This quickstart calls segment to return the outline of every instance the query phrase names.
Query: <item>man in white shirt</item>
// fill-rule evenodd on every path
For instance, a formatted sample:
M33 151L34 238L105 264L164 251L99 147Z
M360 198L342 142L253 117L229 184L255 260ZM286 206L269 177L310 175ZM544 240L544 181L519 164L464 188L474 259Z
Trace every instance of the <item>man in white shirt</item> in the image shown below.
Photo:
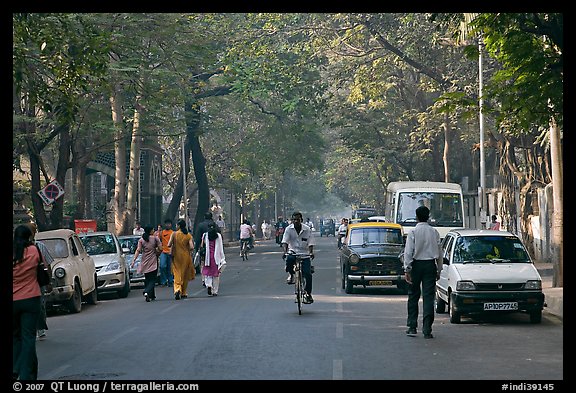
M144 228L142 228L140 222L136 220L135 227L133 230L133 235L137 235L141 236L144 232Z
M348 221L348 219L344 218L341 219L341 224L338 229L338 248L340 249L342 246L342 239L346 236Z
M313 232L310 227L302 223L302 215L299 211L292 214L292 224L289 225L284 232L281 244L284 249L283 257L286 261L286 270L289 274L287 281L288 284L294 284L294 270L295 256L288 254L289 251L298 254L310 254L309 258L302 259L302 271L305 278L305 303L309 304L313 303L312 293L312 281L311 260L315 258L313 250L315 243Z
M426 206L421 206L416 209L416 215L418 222L412 231L408 234L405 247L404 258L405 279L409 286L408 292L407 323L408 329L405 333L409 336L416 336L418 315L419 301L421 294L423 299L423 313L422 330L425 339L433 338L432 331L432 326L434 319L434 311L435 285L440 276L442 268L442 253L439 232L433 227L428 224L430 212Z

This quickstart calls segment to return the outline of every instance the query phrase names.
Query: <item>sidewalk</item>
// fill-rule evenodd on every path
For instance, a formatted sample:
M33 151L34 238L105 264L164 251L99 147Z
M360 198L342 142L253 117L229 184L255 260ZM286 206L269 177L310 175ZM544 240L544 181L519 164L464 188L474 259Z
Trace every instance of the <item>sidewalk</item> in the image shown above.
M563 320L563 287L552 288L553 270L552 263L534 263L542 278L542 285L545 296L545 303L544 312L554 315Z

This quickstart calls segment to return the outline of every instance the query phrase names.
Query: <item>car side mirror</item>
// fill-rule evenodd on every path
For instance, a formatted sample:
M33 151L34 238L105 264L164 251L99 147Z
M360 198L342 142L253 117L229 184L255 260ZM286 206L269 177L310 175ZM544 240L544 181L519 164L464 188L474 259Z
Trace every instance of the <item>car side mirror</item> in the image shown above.
M443 257L443 264L448 265L450 264L449 259L447 257Z

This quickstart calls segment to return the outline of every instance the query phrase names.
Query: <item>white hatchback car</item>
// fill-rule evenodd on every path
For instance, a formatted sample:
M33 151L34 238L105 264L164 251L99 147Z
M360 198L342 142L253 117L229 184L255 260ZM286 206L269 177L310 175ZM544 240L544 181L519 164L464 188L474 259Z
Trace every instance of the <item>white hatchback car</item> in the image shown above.
M46 295L46 302L48 306L63 305L72 313L77 313L81 311L83 300L92 305L97 303L97 278L95 265L93 260L87 253L77 234L68 228L38 232L35 237L36 241L41 241L48 249L54 260L51 266L53 276L52 281L53 291Z
M460 323L462 315L490 313L523 312L529 314L531 323L541 323L545 295L542 291L542 280L521 240L514 234L504 231L461 229L453 229L447 233L442 243L443 255L443 269L439 279L436 283L436 313L445 313L448 306L451 323Z
M120 298L126 298L131 290L130 281L129 269L125 261L125 255L120 245L118 238L113 233L104 231L98 232L90 232L84 233L79 236L86 249L87 253L93 258L96 267L98 282L98 294L112 292L116 292Z

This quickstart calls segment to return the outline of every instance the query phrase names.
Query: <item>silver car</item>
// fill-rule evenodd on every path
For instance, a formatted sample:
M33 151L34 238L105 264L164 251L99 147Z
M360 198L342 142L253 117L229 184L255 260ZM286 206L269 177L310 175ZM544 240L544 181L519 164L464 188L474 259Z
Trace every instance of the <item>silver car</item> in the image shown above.
M96 267L98 282L98 294L112 292L116 292L120 298L126 298L130 291L130 279L129 270L125 261L125 255L116 236L112 232L102 231L100 232L90 232L81 234L80 238L85 247L87 252L94 260Z
M79 313L82 308L82 301L92 304L97 304L97 276L94 261L87 253L77 234L69 229L54 230L38 232L35 237L36 241L41 241L48 249L54 260L51 266L53 276L52 281L53 291L46 295L46 302L47 306L62 305L72 313Z
M139 240L143 236L137 235L124 235L118 237L122 248L125 255L126 263L129 268L130 276L130 283L137 285L143 285L145 277L143 273L138 273L137 270L139 265L141 261L142 255L140 254L137 259L133 268L131 265Z

